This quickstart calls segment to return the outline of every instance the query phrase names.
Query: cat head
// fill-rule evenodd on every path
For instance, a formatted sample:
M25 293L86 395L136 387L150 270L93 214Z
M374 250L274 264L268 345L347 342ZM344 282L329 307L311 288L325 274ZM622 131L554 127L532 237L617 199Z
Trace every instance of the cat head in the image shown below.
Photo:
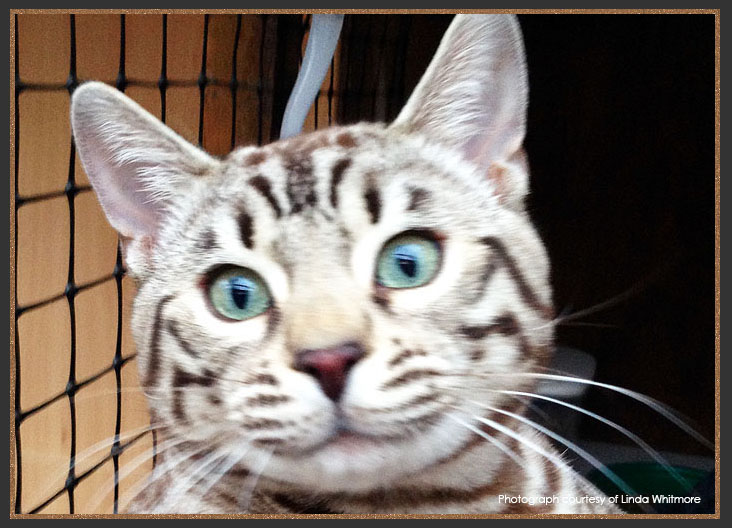
M363 124L322 130L260 147L243 147L219 160L192 146L121 93L101 83L85 83L74 92L71 114L77 151L111 225L120 233L127 270L139 281L132 325L139 353L138 362L154 421L170 436L201 450L218 449L227 460L249 467L262 463L264 480L331 491L362 490L433 470L445 461L468 453L484 425L475 416L506 422L493 408L519 409L521 403L503 396L499 390L527 386L517 372L534 370L545 358L552 339L548 260L524 208L529 173L522 148L528 91L522 39L516 17L500 15L457 15L427 71L398 118L391 125Z

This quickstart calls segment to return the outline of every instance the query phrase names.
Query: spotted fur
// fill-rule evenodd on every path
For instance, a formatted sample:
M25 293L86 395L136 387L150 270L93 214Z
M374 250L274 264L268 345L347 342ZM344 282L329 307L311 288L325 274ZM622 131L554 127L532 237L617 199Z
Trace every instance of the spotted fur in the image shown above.
M72 121L80 156L111 224L125 237L125 262L138 283L132 325L139 353L139 365L161 446L154 477L129 508L133 512L216 513L256 512L439 513L541 513L617 511L611 505L526 505L500 501L500 495L532 497L600 495L562 460L545 438L519 419L526 403L500 393L501 389L531 391L534 381L515 372L535 372L548 360L553 337L549 265L544 248L523 208L528 172L522 150L527 84L520 33L514 16L460 15L455 20L421 83L398 119L390 126L366 123L319 131L263 146L239 148L220 161L191 146L120 93L100 83L85 83L73 96ZM441 248L440 270L427 285L403 290L389 289L373 281L379 249L395 234L412 230L433 232ZM213 267L232 264L257 271L272 292L273 304L264 314L233 323L215 314L206 297L205 277ZM339 398L329 398L313 376L297 365L303 351L325 349L350 342L360 351Z

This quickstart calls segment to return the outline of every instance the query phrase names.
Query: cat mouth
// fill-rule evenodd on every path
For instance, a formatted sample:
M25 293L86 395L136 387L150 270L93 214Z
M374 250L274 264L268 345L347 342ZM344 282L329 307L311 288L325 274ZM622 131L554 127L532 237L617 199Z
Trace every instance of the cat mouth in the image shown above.
M388 441L388 438L360 433L352 428L347 426L339 426L322 442L308 451L311 453L334 450L346 454L352 454L361 453L365 450L369 449L378 448Z
M387 443L405 439L405 435L389 434L371 434L360 431L356 425L350 422L343 412L339 410L337 415L335 427L331 433L320 445L319 450L332 448L345 452L354 452L369 448L377 448Z
M350 429L339 429L322 445L321 449L335 449L347 453L356 453L361 451L365 448L376 446L384 441L383 439L380 440L376 437L364 435Z
M341 422L322 440L316 444L297 452L295 456L299 458L305 458L329 452L336 454L351 455L365 452L365 451L377 449L396 439L396 437L385 435L373 435L360 432L351 426ZM292 450L286 454L292 456Z

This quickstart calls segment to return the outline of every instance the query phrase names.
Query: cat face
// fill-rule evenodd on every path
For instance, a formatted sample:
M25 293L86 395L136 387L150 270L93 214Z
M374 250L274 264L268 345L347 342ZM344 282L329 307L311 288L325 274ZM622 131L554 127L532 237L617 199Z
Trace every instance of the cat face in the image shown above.
M364 124L326 130L257 148L247 146L218 161L191 146L115 90L95 82L81 86L73 96L72 121L80 156L111 223L122 235L127 267L140 283L132 317L141 374L154 420L179 446L204 446L273 482L334 492L365 490L426 473L465 450L476 438L472 415L498 418L491 408L518 410L520 403L498 396L499 389L528 387L516 372L532 371L545 359L552 335L547 258L523 208L528 175L521 146L526 100L526 77L518 25L511 16L457 16L433 62L400 116L391 126Z

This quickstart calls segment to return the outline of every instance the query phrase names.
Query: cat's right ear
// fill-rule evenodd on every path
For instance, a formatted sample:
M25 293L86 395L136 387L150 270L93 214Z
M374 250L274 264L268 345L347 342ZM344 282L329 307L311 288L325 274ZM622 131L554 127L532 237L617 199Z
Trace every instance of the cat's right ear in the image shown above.
M189 190L193 179L210 171L217 165L218 161L186 141L121 92L103 83L88 82L75 89L71 104L71 122L77 150L85 170L109 222L122 236L125 261L133 275L145 275L161 223L173 199Z

